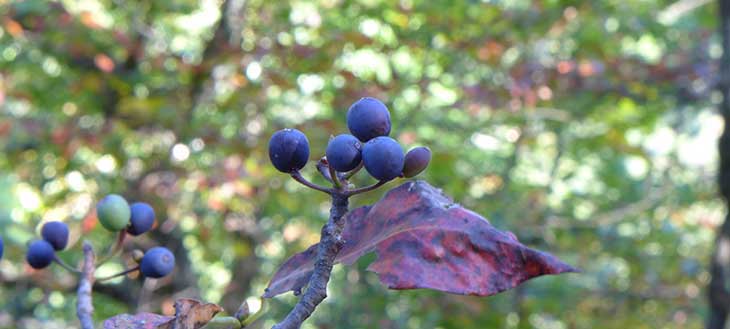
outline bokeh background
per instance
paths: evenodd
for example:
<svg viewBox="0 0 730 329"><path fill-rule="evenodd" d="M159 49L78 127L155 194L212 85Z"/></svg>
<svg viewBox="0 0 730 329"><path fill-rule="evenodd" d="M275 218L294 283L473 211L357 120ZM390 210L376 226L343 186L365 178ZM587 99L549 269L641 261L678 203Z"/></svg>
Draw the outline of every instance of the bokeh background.
<svg viewBox="0 0 730 329"><path fill-rule="evenodd" d="M95 286L96 319L141 311L171 313L173 299L184 296L219 303L232 312L245 299L256 309L259 296L279 263L315 242L328 213L327 196L299 185L270 166L266 149L269 135L286 126L305 131L312 145L312 160L323 154L329 136L346 132L345 113L350 104L365 95L382 99L392 111L393 135L406 148L425 144L434 151L433 163L421 176L465 206L489 218L496 227L513 231L524 244L549 251L581 269L584 273L534 279L517 289L489 298L466 297L422 290L390 292L379 284L376 275L365 271L367 259L351 267L337 266L327 299L303 328L701 328L708 312L705 291L710 278L707 266L724 207L716 192L717 142L723 123L715 109L722 96L713 91L721 52L716 3L703 0L559 1L496 0L446 1L321 0L317 1L213 0L141 1L108 0L0 1L0 234L5 239L6 253L0 264L0 328L76 328L74 278L58 267L36 272L24 263L25 246L45 220L63 220L72 227L70 249L60 254L69 264L79 262L81 240L90 240L99 251L115 238L95 221L94 203L109 192L152 203L158 215L157 229L124 245L127 251L162 245L174 250L179 264L172 277L145 284L131 277ZM267 301L267 311L253 328L269 327L285 315L297 299L290 294ZM375 202L385 191L381 189L352 199L353 207ZM116 272L132 260L126 256L99 269L100 274ZM304 174L323 184L310 163Z"/></svg>

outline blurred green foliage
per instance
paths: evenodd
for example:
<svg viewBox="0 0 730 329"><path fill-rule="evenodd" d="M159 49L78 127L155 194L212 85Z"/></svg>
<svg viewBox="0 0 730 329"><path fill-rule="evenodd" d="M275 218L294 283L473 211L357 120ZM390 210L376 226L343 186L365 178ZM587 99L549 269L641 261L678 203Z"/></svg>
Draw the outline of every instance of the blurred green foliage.
<svg viewBox="0 0 730 329"><path fill-rule="evenodd" d="M175 251L179 263L173 277L145 284L130 277L95 286L96 319L126 312L148 311L171 313L174 297L195 297L221 304L232 313L242 300L256 301L275 269L285 258L315 242L328 210L326 196L300 186L270 166L266 152L267 138L277 129L294 126L308 134L314 160L323 153L329 137L346 131L344 116L349 105L364 95L380 98L391 108L395 136L406 148L427 144L435 154L430 168L421 176L502 229L510 229L527 245L546 250L582 269L584 273L536 279L517 289L491 298L464 297L427 291L388 291L365 269L367 262L335 269L328 298L304 327L310 328L700 328L707 309L702 292L710 277L704 268L723 209L715 195L716 139L723 124L713 109L719 98L712 90L720 50L715 29L715 5L700 0L638 1L485 0L481 1L351 0L292 1L232 0L124 1L120 0L0 1L0 231L8 246L0 267L0 328L74 328L74 278L57 268L35 272L24 264L25 246L45 220L63 220L72 227L70 246L60 257L73 264L80 260L80 240L88 239L101 251L114 238L95 221L94 203L108 193L121 193L131 201L144 200L155 206L159 224L153 233L128 241L125 250L163 245ZM270 300L267 313L254 327L269 327L286 314L296 300L291 295ZM383 190L353 199L353 206L374 202ZM100 268L101 275L123 268L129 257ZM304 174L317 180L311 163Z"/></svg>

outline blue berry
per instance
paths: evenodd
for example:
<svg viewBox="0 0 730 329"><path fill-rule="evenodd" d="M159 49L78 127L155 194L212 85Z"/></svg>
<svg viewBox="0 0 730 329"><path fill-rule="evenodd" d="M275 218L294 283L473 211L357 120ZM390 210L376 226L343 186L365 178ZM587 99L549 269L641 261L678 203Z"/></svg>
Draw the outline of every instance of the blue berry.
<svg viewBox="0 0 730 329"><path fill-rule="evenodd" d="M363 147L362 155L365 168L370 175L379 180L383 180L388 181L400 176L403 170L404 162L404 155L401 146L392 138L385 136L381 136L368 141Z"/></svg>
<svg viewBox="0 0 730 329"><path fill-rule="evenodd" d="M35 269L42 269L50 265L54 258L55 254L53 246L48 242L44 240L35 240L29 245L28 250L26 256L26 260L29 265Z"/></svg>
<svg viewBox="0 0 730 329"><path fill-rule="evenodd" d="M175 258L171 251L163 247L154 247L147 251L143 257L140 264L140 271L144 276L152 278L160 278L166 276L174 269L175 263Z"/></svg>
<svg viewBox="0 0 730 329"><path fill-rule="evenodd" d="M4 243L2 237L0 237L0 258L1 260L4 252Z"/></svg>
<svg viewBox="0 0 730 329"><path fill-rule="evenodd" d="M403 173L404 177L408 178L413 177L417 175L424 170L428 165L431 159L431 152L429 148L425 147L416 147L408 152L405 156L405 160L404 164Z"/></svg>
<svg viewBox="0 0 730 329"><path fill-rule="evenodd" d="M137 236L142 234L150 230L154 224L155 218L155 213L153 208L149 204L142 202L137 202L130 205L131 215L130 220L130 224L127 228L127 232L132 235Z"/></svg>
<svg viewBox="0 0 730 329"><path fill-rule="evenodd" d="M309 143L306 137L301 131L294 129L283 129L273 134L269 142L269 158L276 169L285 173L290 173L294 171L299 170L305 166L308 160L310 151L309 148Z"/></svg>
<svg viewBox="0 0 730 329"><path fill-rule="evenodd" d="M41 230L41 235L45 241L51 244L54 249L58 251L63 250L67 246L69 235L69 230L68 225L64 223L59 221L51 221L44 224Z"/></svg>
<svg viewBox="0 0 730 329"><path fill-rule="evenodd" d="M337 171L342 172L350 171L359 165L362 159L361 152L361 142L355 137L348 134L341 134L332 139L329 143L326 149L326 155L329 165Z"/></svg>
<svg viewBox="0 0 730 329"><path fill-rule="evenodd" d="M351 133L361 141L366 142L376 137L389 135L391 128L390 114L386 106L381 102L375 98L365 97L354 103L348 110L346 119L348 127Z"/></svg>

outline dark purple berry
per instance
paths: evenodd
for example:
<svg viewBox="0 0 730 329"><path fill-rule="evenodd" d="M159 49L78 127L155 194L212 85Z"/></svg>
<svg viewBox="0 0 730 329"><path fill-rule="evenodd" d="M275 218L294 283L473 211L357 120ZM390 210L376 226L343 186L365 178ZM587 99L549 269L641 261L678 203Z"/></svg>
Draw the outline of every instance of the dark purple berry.
<svg viewBox="0 0 730 329"><path fill-rule="evenodd" d="M166 276L174 269L175 263L175 258L171 251L163 247L154 247L147 251L143 257L140 264L140 271L144 276L152 278L160 278Z"/></svg>
<svg viewBox="0 0 730 329"><path fill-rule="evenodd" d="M408 152L405 156L405 160L404 164L403 173L404 177L408 178L413 177L417 175L423 171L428 165L431 159L431 152L429 148L425 147L416 147Z"/></svg>
<svg viewBox="0 0 730 329"><path fill-rule="evenodd" d="M362 156L365 168L370 175L379 180L383 180L388 181L400 176L403 170L404 162L404 155L401 146L392 138L385 136L381 136L368 141L363 147Z"/></svg>
<svg viewBox="0 0 730 329"><path fill-rule="evenodd" d="M365 97L354 103L348 110L346 119L348 127L351 133L361 141L366 142L376 137L389 135L391 128L390 114L386 106L380 101L374 98L369 97Z"/></svg>
<svg viewBox="0 0 730 329"><path fill-rule="evenodd" d="M44 224L41 230L41 235L43 239L52 245L54 249L58 251L63 250L67 246L69 235L69 229L66 223L55 221L51 221Z"/></svg>
<svg viewBox="0 0 730 329"><path fill-rule="evenodd" d="M155 218L155 213L153 209L149 204L142 202L137 202L130 205L131 215L130 220L130 224L127 228L127 232L132 235L137 236L142 234L150 230L154 224Z"/></svg>
<svg viewBox="0 0 730 329"><path fill-rule="evenodd" d="M4 243L2 237L0 237L0 258L1 260L4 252Z"/></svg>
<svg viewBox="0 0 730 329"><path fill-rule="evenodd" d="M326 149L326 155L329 165L337 171L342 172L350 171L359 165L361 161L361 142L355 137L348 134L341 134L332 139L329 143Z"/></svg>
<svg viewBox="0 0 730 329"><path fill-rule="evenodd" d="M29 244L28 250L26 256L26 260L29 265L35 269L42 269L50 265L54 258L55 254L53 246L48 242L44 240L36 240Z"/></svg>
<svg viewBox="0 0 730 329"><path fill-rule="evenodd" d="M309 148L309 143L305 135L299 130L287 128L276 132L272 136L269 142L269 156L272 163L277 170L286 173L290 173L304 167L308 160L310 151Z"/></svg>

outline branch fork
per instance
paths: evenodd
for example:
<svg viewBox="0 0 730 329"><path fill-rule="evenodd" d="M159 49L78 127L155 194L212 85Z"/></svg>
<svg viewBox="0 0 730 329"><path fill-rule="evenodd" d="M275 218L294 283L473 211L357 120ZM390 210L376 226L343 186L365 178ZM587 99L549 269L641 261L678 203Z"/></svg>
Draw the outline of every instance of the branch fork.
<svg viewBox="0 0 730 329"><path fill-rule="evenodd" d="M322 227L321 236L313 271L305 291L300 294L300 299L284 320L274 326L273 329L298 329L304 321L311 316L315 309L327 296L327 285L329 281L336 257L344 245L345 241L342 237L345 221L345 216L348 212L349 198L354 195L371 191L387 183L387 181L381 181L369 186L351 189L351 184L347 181L363 167L362 163L350 172L340 173L330 168L324 157L317 164L318 171L326 180L332 183L334 187L326 187L315 184L303 177L299 171L293 171L291 175L293 179L310 188L329 194L331 198L331 207L328 222Z"/></svg>

